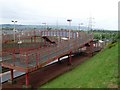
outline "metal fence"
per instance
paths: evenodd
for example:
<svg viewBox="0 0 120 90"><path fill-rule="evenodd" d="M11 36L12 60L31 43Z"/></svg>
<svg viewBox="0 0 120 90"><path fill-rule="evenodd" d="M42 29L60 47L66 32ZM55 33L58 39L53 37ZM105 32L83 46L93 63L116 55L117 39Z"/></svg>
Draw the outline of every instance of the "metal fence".
<svg viewBox="0 0 120 90"><path fill-rule="evenodd" d="M27 68L28 67L34 67L40 64L47 62L52 59L56 59L65 54L68 54L69 52L74 50L80 47L81 45L86 43L93 39L93 38L92 34L88 34L84 32L71 31L70 34L70 39L68 39L69 33L69 31L67 30L48 30L50 31L46 30L42 31L38 30L40 31L34 31L18 33L15 34L16 38L16 40L23 40L28 38L32 38L33 37L35 39L34 42L28 42L31 43L26 45L25 42L22 43L20 47L15 44L17 43L13 43L14 45L14 47L11 46L13 45L8 45L7 47L3 46L2 58L3 62L7 63L12 64L15 66L23 67ZM54 41L58 44L57 45L53 45L47 46L41 45L39 41L36 45L36 37L38 37L42 38L42 36L52 37L51 38L52 40L56 40ZM13 39L13 35L6 35L4 36L3 37L4 41L3 43L4 45L5 41L9 41ZM66 40L62 39L62 37L68 38ZM16 53L16 51L18 52L20 53ZM12 49L9 49L10 48Z"/></svg>

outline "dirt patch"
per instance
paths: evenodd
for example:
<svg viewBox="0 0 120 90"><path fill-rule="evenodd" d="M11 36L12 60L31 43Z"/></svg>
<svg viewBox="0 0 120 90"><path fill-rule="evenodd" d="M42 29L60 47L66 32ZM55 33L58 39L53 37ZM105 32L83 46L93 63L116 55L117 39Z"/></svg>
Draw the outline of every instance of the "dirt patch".
<svg viewBox="0 0 120 90"><path fill-rule="evenodd" d="M108 88L118 88L118 85L114 84L110 84L109 83Z"/></svg>

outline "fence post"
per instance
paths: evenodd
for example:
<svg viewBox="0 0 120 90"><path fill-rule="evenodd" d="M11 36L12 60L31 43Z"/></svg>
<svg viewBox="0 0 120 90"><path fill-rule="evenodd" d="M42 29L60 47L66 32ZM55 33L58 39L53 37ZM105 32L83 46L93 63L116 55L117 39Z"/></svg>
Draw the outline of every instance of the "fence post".
<svg viewBox="0 0 120 90"><path fill-rule="evenodd" d="M13 58L13 64L15 67L15 49L14 49L12 54Z"/></svg>
<svg viewBox="0 0 120 90"><path fill-rule="evenodd" d="M28 69L28 52L26 52L26 66Z"/></svg>
<svg viewBox="0 0 120 90"><path fill-rule="evenodd" d="M36 66L38 66L38 55L40 54L36 52Z"/></svg>
<svg viewBox="0 0 120 90"><path fill-rule="evenodd" d="M13 69L10 69L11 75L11 80L12 82L14 77L13 73Z"/></svg>
<svg viewBox="0 0 120 90"><path fill-rule="evenodd" d="M90 52L93 57L93 50L94 46L93 45L93 41L91 41L90 44Z"/></svg>
<svg viewBox="0 0 120 90"><path fill-rule="evenodd" d="M25 87L27 88L31 88L31 86L29 84L29 73L27 71L25 75L26 82L24 83L26 83Z"/></svg>
<svg viewBox="0 0 120 90"><path fill-rule="evenodd" d="M70 51L69 56L69 65L73 64L72 63L72 51Z"/></svg>
<svg viewBox="0 0 120 90"><path fill-rule="evenodd" d="M36 42L36 31L34 29L34 42Z"/></svg>

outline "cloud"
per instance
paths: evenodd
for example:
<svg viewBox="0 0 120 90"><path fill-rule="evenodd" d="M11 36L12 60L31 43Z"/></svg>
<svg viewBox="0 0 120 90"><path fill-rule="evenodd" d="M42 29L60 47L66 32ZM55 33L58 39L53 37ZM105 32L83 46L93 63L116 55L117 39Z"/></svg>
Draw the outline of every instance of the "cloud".
<svg viewBox="0 0 120 90"><path fill-rule="evenodd" d="M0 22L1 23L9 23L13 19L19 20L20 23L24 23L28 24L32 23L33 24L41 23L42 22L55 23L57 18L59 18L59 22L67 24L66 23L66 19L69 18L73 18L71 19L77 18L71 22L77 25L77 23L76 22L81 22L81 19L87 19L90 15L94 17L96 21L94 22L98 23L96 27L101 24L102 25L106 28L107 27L102 24L104 23L105 25L106 23L110 26L113 26L113 24L114 24L114 26L113 29L116 25L117 28L117 18L116 18L118 14L117 9L118 8L117 6L118 0L0 0L1 5L0 6L1 10L0 11L2 16L0 16L2 18L2 22ZM105 21L108 20L108 22L101 22L101 21ZM87 20L83 20L84 23ZM114 23L113 23L112 22L114 21ZM79 19L80 21L78 21ZM99 19L100 21L98 21ZM75 22L73 21L77 21Z"/></svg>

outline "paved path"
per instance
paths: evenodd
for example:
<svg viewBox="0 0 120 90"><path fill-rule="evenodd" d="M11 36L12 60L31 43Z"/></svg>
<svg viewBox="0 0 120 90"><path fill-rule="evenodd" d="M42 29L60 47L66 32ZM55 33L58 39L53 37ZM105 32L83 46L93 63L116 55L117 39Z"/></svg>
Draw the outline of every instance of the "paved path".
<svg viewBox="0 0 120 90"><path fill-rule="evenodd" d="M10 79L10 71L0 74L1 82L2 83ZM14 77L17 77L22 75L26 73L22 72L21 72L14 70Z"/></svg>
<svg viewBox="0 0 120 90"><path fill-rule="evenodd" d="M0 78L1 82L0 83L2 83L9 80L10 78L10 71L3 73L0 74ZM14 70L14 77L17 77L25 74L26 73ZM48 65L44 65L46 66L54 63L58 61L56 60L52 62L47 64ZM64 59L68 57L69 56L66 56L64 57L60 59Z"/></svg>

